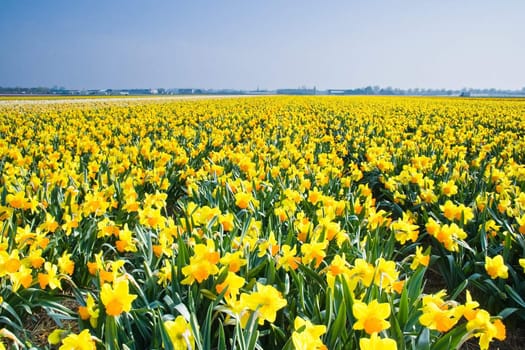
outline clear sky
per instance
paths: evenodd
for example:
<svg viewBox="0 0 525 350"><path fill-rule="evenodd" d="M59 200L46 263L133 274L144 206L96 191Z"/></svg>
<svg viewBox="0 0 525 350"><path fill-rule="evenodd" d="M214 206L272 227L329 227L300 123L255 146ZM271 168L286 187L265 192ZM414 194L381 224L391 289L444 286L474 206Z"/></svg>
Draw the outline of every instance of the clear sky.
<svg viewBox="0 0 525 350"><path fill-rule="evenodd" d="M525 1L521 0L345 0L183 0L49 0L0 0L0 86L64 86L68 88L208 88L263 89L307 87L328 88L353 88L376 85L403 88L485 88L520 89L525 86Z"/></svg>

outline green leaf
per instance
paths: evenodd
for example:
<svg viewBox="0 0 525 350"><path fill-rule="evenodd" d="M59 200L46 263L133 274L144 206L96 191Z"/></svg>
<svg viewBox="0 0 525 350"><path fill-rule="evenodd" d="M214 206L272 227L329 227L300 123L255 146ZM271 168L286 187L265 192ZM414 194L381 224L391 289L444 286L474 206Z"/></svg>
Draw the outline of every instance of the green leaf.
<svg viewBox="0 0 525 350"><path fill-rule="evenodd" d="M509 295L511 299L515 301L517 303L522 307L525 308L525 302L517 292L510 286L506 284L505 287L505 289Z"/></svg>
<svg viewBox="0 0 525 350"><path fill-rule="evenodd" d="M425 326L417 339L417 349L420 350L430 350L430 330L426 327Z"/></svg>
<svg viewBox="0 0 525 350"><path fill-rule="evenodd" d="M466 279L458 286L456 288L452 294L450 299L455 300L456 300L463 290L467 287L469 281L470 280Z"/></svg>
<svg viewBox="0 0 525 350"><path fill-rule="evenodd" d="M405 344L403 332L401 328L401 325L395 313L391 313L390 319L391 323L390 333L391 332L393 332L394 337L392 338L397 339L398 350L404 350L405 348ZM390 303L391 310L394 310L393 300Z"/></svg>
<svg viewBox="0 0 525 350"><path fill-rule="evenodd" d="M336 318L334 322L329 330L330 335L329 338L329 348L335 348L338 341L344 342L344 339L346 339L346 320L347 322L346 313L346 304L343 302L341 302L337 314Z"/></svg>
<svg viewBox="0 0 525 350"><path fill-rule="evenodd" d="M421 267L420 266L410 278L407 282L407 289L408 293L407 298L410 300L415 300L421 296L423 289L422 287L424 279L423 278L427 268Z"/></svg>
<svg viewBox="0 0 525 350"><path fill-rule="evenodd" d="M442 336L436 343L431 346L431 350L441 350L458 349L463 342L468 338L468 333L466 329L466 322L455 326L452 330Z"/></svg>
<svg viewBox="0 0 525 350"><path fill-rule="evenodd" d="M306 280L310 279L317 282L320 288L321 287L324 291L326 282L318 273L313 270L308 266L301 264L299 264L299 269L304 273L305 273Z"/></svg>
<svg viewBox="0 0 525 350"><path fill-rule="evenodd" d="M106 317L105 328L105 344L107 349L110 350L120 350L119 341L118 330L116 321L115 317L111 316L107 316L109 317Z"/></svg>
<svg viewBox="0 0 525 350"><path fill-rule="evenodd" d="M191 315L188 309L185 304L180 303L173 307L185 318L185 319L189 323L191 319Z"/></svg>
<svg viewBox="0 0 525 350"><path fill-rule="evenodd" d="M506 308L497 315L503 319L507 318L509 316L515 312L519 311L521 309L517 308Z"/></svg>
<svg viewBox="0 0 525 350"><path fill-rule="evenodd" d="M227 349L226 345L226 341L225 336L224 329L222 321L219 320L219 331L218 348L216 349L221 350L225 350Z"/></svg>
<svg viewBox="0 0 525 350"><path fill-rule="evenodd" d="M203 326L202 324L203 331L202 333L204 337L203 342L203 348L206 349L211 349L212 341L212 337L211 333L213 320L212 316L214 308L217 305L214 303L210 303L208 307L208 308L204 322Z"/></svg>
<svg viewBox="0 0 525 350"><path fill-rule="evenodd" d="M191 313L190 321L190 325L192 329L192 332L194 336L196 348L199 350L204 350L201 334L199 328L197 319L194 313Z"/></svg>
<svg viewBox="0 0 525 350"><path fill-rule="evenodd" d="M397 316L398 321L401 327L405 328L403 327L406 325L408 318L408 303L409 305L408 296L408 289L405 287L402 292L400 298L398 311Z"/></svg>

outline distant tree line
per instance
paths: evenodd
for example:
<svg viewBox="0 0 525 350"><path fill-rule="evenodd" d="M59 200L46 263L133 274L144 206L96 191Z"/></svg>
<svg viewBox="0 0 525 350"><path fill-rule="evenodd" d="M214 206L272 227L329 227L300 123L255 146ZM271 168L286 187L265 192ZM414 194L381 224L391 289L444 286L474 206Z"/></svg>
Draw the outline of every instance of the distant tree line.
<svg viewBox="0 0 525 350"><path fill-rule="evenodd" d="M0 94L52 94L53 90L51 88L45 87L21 88L23 87L0 87Z"/></svg>
<svg viewBox="0 0 525 350"><path fill-rule="evenodd" d="M367 87L352 89L330 89L326 92L331 95L376 95L423 96L491 96L525 96L525 87L520 90L501 90L492 88L488 89L463 89L459 90L449 89L423 89L417 88L403 89L388 87L384 88L377 86L367 86Z"/></svg>
<svg viewBox="0 0 525 350"><path fill-rule="evenodd" d="M370 86L351 89L335 89L319 90L315 87L311 88L304 87L269 90L206 89L184 88L177 88L167 89L163 88L153 89L89 89L77 90L60 87L32 87L28 88L18 87L0 87L0 95L150 95L181 94L185 95L192 94L219 94L223 95L234 94L272 94L295 95L370 95L415 96L506 96L525 97L525 87L520 90L504 90L491 88L487 89L463 89L459 90L447 89L421 89L419 88L403 89L388 87Z"/></svg>

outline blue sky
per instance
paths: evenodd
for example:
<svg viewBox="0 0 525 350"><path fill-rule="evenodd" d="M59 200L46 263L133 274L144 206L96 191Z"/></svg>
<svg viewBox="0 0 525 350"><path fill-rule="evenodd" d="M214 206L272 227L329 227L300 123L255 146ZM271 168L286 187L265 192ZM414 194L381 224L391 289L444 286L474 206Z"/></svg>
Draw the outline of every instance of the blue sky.
<svg viewBox="0 0 525 350"><path fill-rule="evenodd" d="M239 0L180 1L156 0L73 1L1 0L0 5L0 86L64 86L68 88L117 88L184 87L252 89L271 89L284 87L353 88L374 85L404 88L488 88L521 89L525 84L525 1L517 0L488 1L484 0L391 0L346 1L272 0L261 1Z"/></svg>

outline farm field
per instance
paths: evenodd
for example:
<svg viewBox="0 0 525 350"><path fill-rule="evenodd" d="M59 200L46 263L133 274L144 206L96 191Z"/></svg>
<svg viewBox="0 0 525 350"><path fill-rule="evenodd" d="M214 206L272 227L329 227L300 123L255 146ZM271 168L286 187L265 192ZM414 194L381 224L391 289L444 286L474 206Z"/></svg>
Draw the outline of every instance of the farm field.
<svg viewBox="0 0 525 350"><path fill-rule="evenodd" d="M191 100L208 99L212 98L216 99L229 98L252 97L257 95L159 95L130 95L126 96L112 95L107 96L97 95L90 96L88 95L69 96L65 95L59 95L55 96L51 95L18 95L14 96L4 95L0 95L0 105L57 104L57 103L68 104L80 104L88 102L94 103L117 102L122 102L143 101L141 102L158 101Z"/></svg>
<svg viewBox="0 0 525 350"><path fill-rule="evenodd" d="M506 339L525 320L525 99L478 99L383 97L268 97L185 100L79 100L75 103L0 103L0 348L115 349L452 349L467 344L485 349Z"/></svg>

